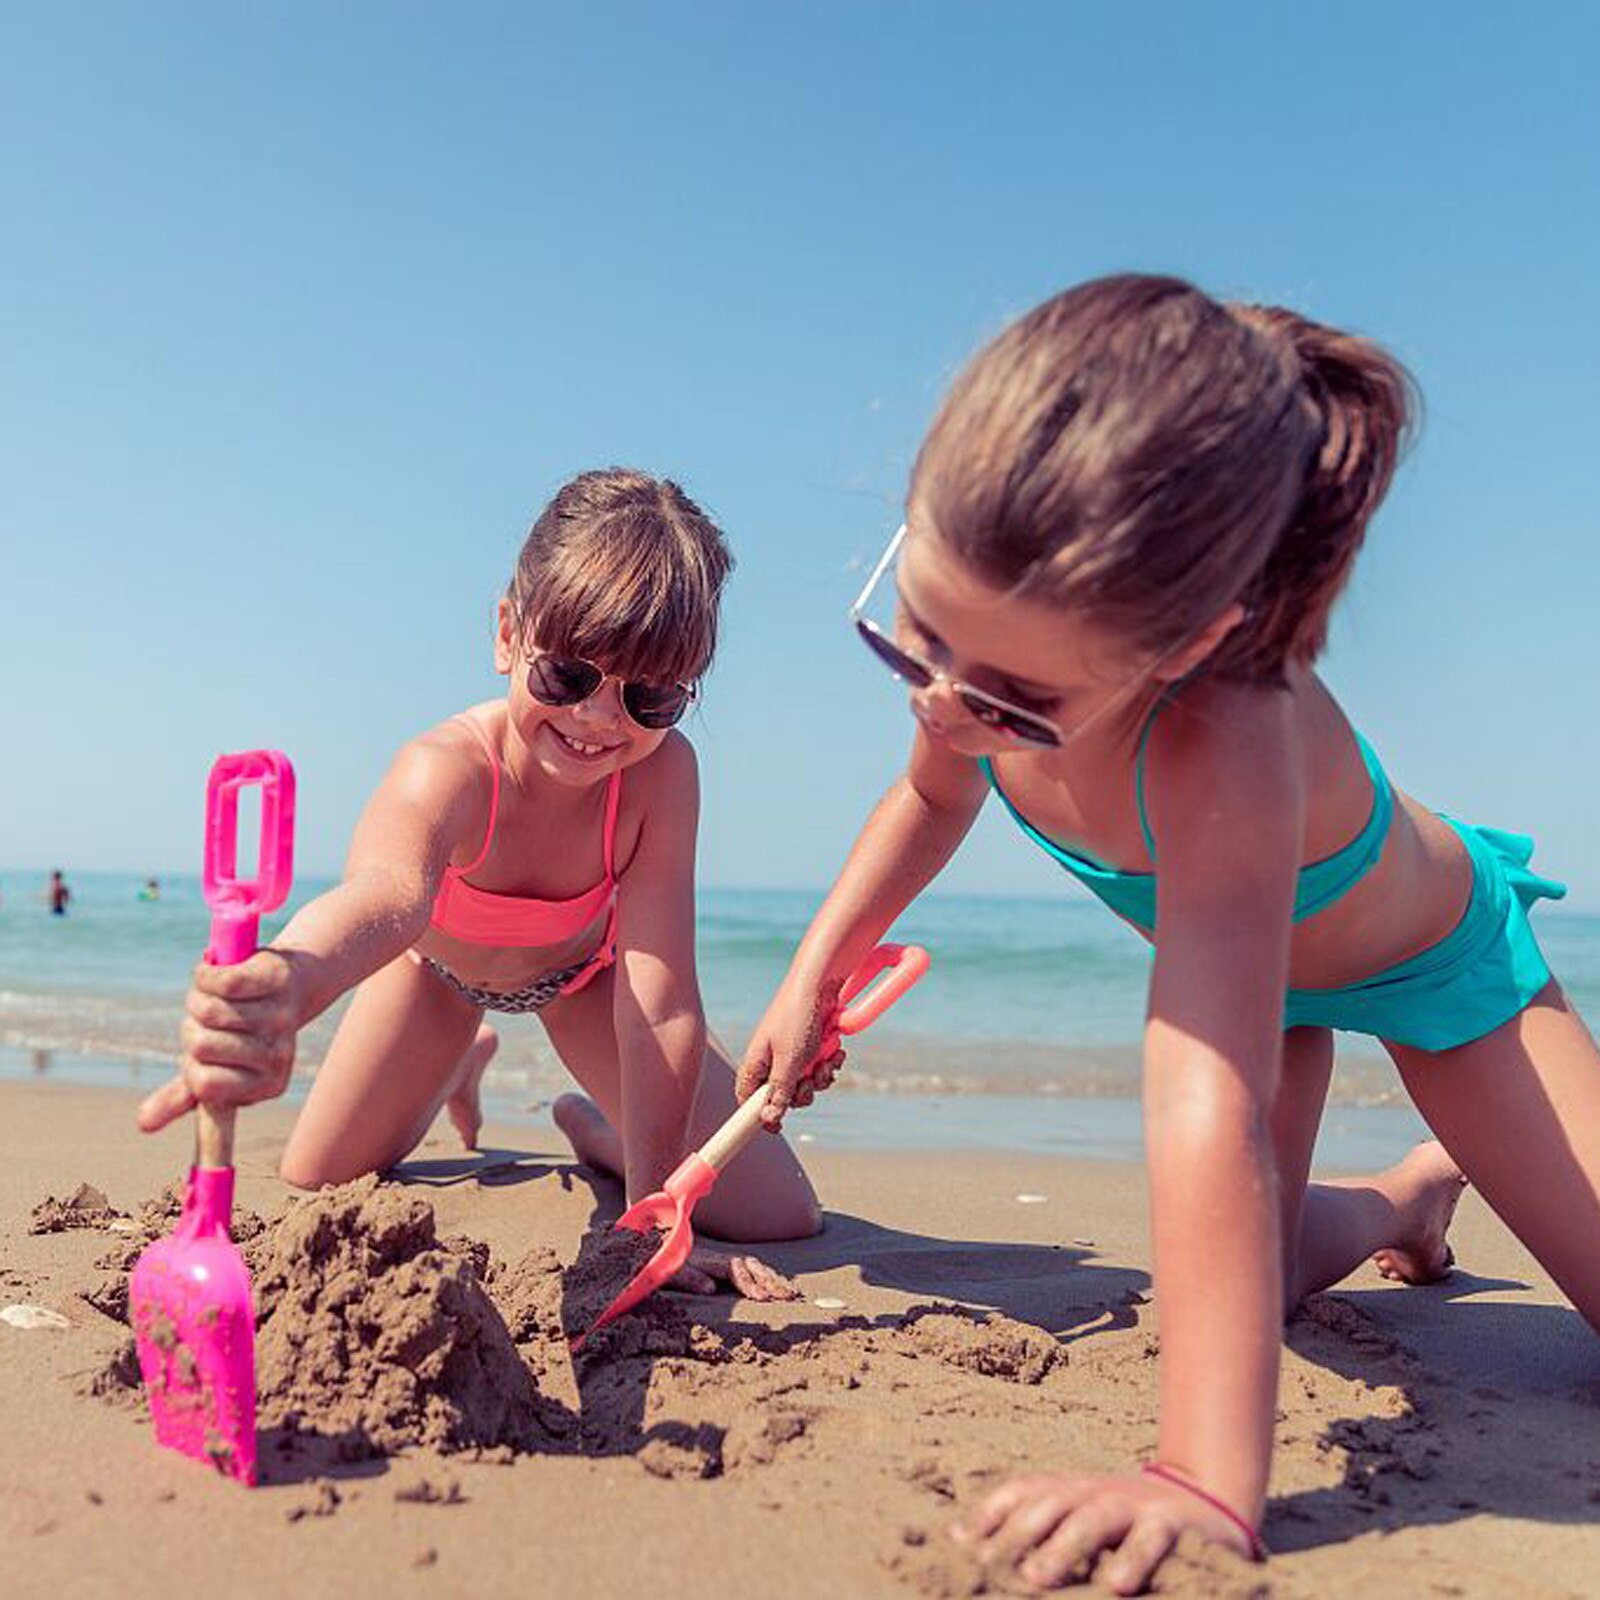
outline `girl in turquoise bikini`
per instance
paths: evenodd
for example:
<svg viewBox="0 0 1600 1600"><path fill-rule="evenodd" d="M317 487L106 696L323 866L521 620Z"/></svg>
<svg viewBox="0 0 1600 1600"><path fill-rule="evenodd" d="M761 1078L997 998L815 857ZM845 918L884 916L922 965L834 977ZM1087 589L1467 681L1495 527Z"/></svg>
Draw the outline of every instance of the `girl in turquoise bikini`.
<svg viewBox="0 0 1600 1600"><path fill-rule="evenodd" d="M905 517L855 611L865 644L909 686L917 731L908 768L874 811L753 1038L741 1070L742 1095L771 1078L770 1124L833 1077L803 1078L843 978L951 857L992 789L1032 841L1155 946L1143 1054L1156 1279L1162 1308L1161 1415L1154 1459L1141 1471L1103 1477L1046 1472L1004 1483L957 1527L986 1558L1017 1557L1024 1579L1048 1587L1095 1566L1119 1593L1143 1589L1186 1528L1259 1557L1284 1311L1372 1257L1388 1276L1421 1283L1448 1269L1447 1228L1463 1183L1472 1181L1594 1326L1600 1314L1600 1051L1547 968L1526 920L1529 905L1564 890L1530 871L1531 841L1439 816L1395 787L1314 671L1334 604L1391 477L1411 409L1406 375L1382 349L1282 310L1218 303L1181 281L1128 275L1091 282L1039 306L979 354L954 385L916 460ZM1377 1036L1438 1139L1370 1179L1307 1182L1339 1029ZM887 630L870 620L871 595L892 573L899 606Z"/></svg>

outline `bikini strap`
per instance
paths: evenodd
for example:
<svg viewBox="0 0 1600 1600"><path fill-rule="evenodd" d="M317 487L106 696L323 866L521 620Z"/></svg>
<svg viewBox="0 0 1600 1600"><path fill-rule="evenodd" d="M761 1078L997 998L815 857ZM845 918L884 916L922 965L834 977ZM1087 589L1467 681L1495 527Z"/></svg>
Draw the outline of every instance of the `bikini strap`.
<svg viewBox="0 0 1600 1600"><path fill-rule="evenodd" d="M491 773L492 788L488 822L482 846L476 858L468 866L446 869L458 876L474 871L486 858L491 845L496 824L500 794L500 767L487 733L476 720L464 714L459 714L450 720L461 722L469 727L482 745Z"/></svg>
<svg viewBox="0 0 1600 1600"><path fill-rule="evenodd" d="M603 837L603 860L607 880L615 881L614 860L614 845L620 798L621 780L621 770L613 773L609 782Z"/></svg>
<svg viewBox="0 0 1600 1600"><path fill-rule="evenodd" d="M1145 793L1145 775L1148 746L1156 719L1173 697L1177 686L1173 686L1160 696L1147 718L1141 733L1137 753L1135 770L1137 810L1142 834L1153 866L1156 856L1155 841L1148 818Z"/></svg>

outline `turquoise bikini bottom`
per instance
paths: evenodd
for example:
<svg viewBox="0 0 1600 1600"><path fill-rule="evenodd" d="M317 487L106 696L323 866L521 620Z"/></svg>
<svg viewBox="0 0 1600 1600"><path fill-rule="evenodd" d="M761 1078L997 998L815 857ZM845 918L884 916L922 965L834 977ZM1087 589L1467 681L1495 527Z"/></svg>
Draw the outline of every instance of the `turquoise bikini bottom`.
<svg viewBox="0 0 1600 1600"><path fill-rule="evenodd" d="M1334 989L1289 989L1286 999L1285 1027L1318 1026L1376 1036L1386 1041L1430 1051L1444 1050L1478 1039L1519 1014L1550 982L1551 975L1529 925L1527 911L1539 898L1562 899L1566 886L1528 870L1534 847L1532 838L1444 818L1466 845L1475 872L1471 899L1459 924L1444 940L1410 959L1350 985Z"/></svg>

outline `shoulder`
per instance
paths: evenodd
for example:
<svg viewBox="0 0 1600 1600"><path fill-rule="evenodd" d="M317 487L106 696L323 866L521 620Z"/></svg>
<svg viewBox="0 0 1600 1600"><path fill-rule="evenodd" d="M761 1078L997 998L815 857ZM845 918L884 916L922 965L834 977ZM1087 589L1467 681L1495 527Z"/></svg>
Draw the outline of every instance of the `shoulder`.
<svg viewBox="0 0 1600 1600"><path fill-rule="evenodd" d="M659 746L642 760L624 770L622 778L623 804L639 810L697 800L699 788L698 759L692 743L677 729L670 730Z"/></svg>
<svg viewBox="0 0 1600 1600"><path fill-rule="evenodd" d="M621 877L638 862L692 854L699 825L699 781L697 756L690 741L674 729L651 754L622 772L616 850L617 871Z"/></svg>
<svg viewBox="0 0 1600 1600"><path fill-rule="evenodd" d="M495 706L476 707L440 723L409 740L397 751L379 791L397 802L419 808L465 828L486 817L494 786L494 772L483 741L467 720L475 719L485 738L494 738L488 720Z"/></svg>
<svg viewBox="0 0 1600 1600"><path fill-rule="evenodd" d="M1297 867L1305 812L1304 771L1291 692L1280 689L1202 680L1179 689L1154 716L1146 736L1144 785L1145 807L1164 879L1174 873L1249 885Z"/></svg>
<svg viewBox="0 0 1600 1600"><path fill-rule="evenodd" d="M1153 712L1147 725L1145 758L1147 769L1160 768L1173 785L1223 781L1228 774L1243 770L1256 779L1276 769L1294 769L1297 740L1292 693L1283 689L1203 679L1172 690L1168 699Z"/></svg>

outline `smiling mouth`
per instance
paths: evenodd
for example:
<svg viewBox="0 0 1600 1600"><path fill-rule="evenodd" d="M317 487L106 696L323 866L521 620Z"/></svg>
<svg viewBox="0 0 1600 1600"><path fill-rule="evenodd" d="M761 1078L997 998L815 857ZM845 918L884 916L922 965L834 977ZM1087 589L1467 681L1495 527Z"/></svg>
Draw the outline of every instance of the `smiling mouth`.
<svg viewBox="0 0 1600 1600"><path fill-rule="evenodd" d="M621 746L615 745L595 744L580 740L566 734L552 724L546 724L567 751L581 757L591 759L611 752Z"/></svg>

